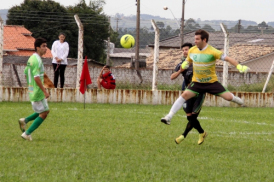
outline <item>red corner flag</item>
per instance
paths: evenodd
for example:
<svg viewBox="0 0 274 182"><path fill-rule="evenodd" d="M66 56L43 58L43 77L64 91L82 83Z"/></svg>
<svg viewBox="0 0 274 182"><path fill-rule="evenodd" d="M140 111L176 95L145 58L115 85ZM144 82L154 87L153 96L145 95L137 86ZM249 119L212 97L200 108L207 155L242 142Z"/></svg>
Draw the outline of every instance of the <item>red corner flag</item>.
<svg viewBox="0 0 274 182"><path fill-rule="evenodd" d="M87 86L88 85L92 83L90 76L89 70L88 68L87 57L86 55L85 60L83 66L83 67L80 80L80 91L83 95L85 93Z"/></svg>

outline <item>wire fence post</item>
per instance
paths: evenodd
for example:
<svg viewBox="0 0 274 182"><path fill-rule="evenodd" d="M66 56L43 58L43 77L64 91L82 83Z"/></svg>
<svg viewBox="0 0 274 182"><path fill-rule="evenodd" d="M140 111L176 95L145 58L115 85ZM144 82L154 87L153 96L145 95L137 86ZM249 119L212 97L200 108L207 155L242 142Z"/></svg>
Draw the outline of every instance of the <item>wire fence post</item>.
<svg viewBox="0 0 274 182"><path fill-rule="evenodd" d="M224 34L224 54L228 56L229 52L229 34L225 27L224 27L223 23L220 23L221 28ZM227 87L228 85L228 63L225 61L223 61L223 78L222 83L224 87ZM227 101L223 99L222 101L222 105L224 106L228 105L228 102Z"/></svg>
<svg viewBox="0 0 274 182"><path fill-rule="evenodd" d="M79 30L78 41L78 54L77 71L76 88L79 88L80 84L79 81L80 83L80 76L82 71L83 63L83 40L84 28L80 20L78 15L76 15L78 14L74 15L74 17L78 26Z"/></svg>
<svg viewBox="0 0 274 182"><path fill-rule="evenodd" d="M0 15L0 102L2 102L2 88L3 82L2 84L3 68L3 42L4 44L3 35L4 27L4 23Z"/></svg>
<svg viewBox="0 0 274 182"><path fill-rule="evenodd" d="M222 22L220 25L222 30L224 34L224 54L228 56L229 52L229 34L223 24ZM227 81L228 79L228 64L225 60L223 63L223 80L222 82L223 86L227 87L228 85Z"/></svg>
<svg viewBox="0 0 274 182"><path fill-rule="evenodd" d="M109 15L108 19L109 25L109 35L107 43L107 56L106 65L109 65L110 67L110 41L111 27L111 19Z"/></svg>
<svg viewBox="0 0 274 182"><path fill-rule="evenodd" d="M272 65L268 74L268 76L263 89L262 92L263 93L265 93L266 88L271 77L273 71L274 65L274 61L273 59Z"/></svg>
<svg viewBox="0 0 274 182"><path fill-rule="evenodd" d="M158 90L157 89L157 83L158 69L157 64L159 60L159 42L160 32L154 20L152 18L151 22L153 27L155 31L155 35L154 48L154 55L153 70L153 74L152 87L152 91Z"/></svg>

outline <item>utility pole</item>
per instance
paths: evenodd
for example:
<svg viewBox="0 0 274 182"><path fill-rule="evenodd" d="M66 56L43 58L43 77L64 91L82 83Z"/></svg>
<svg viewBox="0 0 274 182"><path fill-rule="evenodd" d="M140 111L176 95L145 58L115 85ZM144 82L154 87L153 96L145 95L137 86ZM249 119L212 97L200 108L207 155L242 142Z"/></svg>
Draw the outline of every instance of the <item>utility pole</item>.
<svg viewBox="0 0 274 182"><path fill-rule="evenodd" d="M140 25L140 0L136 0L137 4L136 3L137 7L137 12L136 19L137 17L136 24L136 40L135 55L135 69L138 70L139 70L139 41Z"/></svg>
<svg viewBox="0 0 274 182"><path fill-rule="evenodd" d="M106 65L110 65L110 39L111 29L111 25L110 16L108 17L109 27L109 35L107 43L107 56Z"/></svg>
<svg viewBox="0 0 274 182"><path fill-rule="evenodd" d="M238 33L240 33L241 27L241 18L238 22Z"/></svg>
<svg viewBox="0 0 274 182"><path fill-rule="evenodd" d="M182 9L182 14L181 23L181 27L180 36L181 34L180 48L181 49L184 42L184 34L183 36L184 30L184 14L185 4L185 0L183 0Z"/></svg>
<svg viewBox="0 0 274 182"><path fill-rule="evenodd" d="M118 32L118 24L119 20L122 20L119 18L115 18L116 22L116 32Z"/></svg>

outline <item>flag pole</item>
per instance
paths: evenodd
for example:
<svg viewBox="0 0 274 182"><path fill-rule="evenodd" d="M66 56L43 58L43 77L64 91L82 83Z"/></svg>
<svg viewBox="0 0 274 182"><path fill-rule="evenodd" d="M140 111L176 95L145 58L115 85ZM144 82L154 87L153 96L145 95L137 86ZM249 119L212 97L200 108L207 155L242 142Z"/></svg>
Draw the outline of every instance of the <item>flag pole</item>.
<svg viewBox="0 0 274 182"><path fill-rule="evenodd" d="M84 98L84 110L85 108L85 102L86 90L86 78L85 80L85 84L84 89L85 87Z"/></svg>
<svg viewBox="0 0 274 182"><path fill-rule="evenodd" d="M85 93L87 89L87 85L92 84L92 83L89 72L87 60L87 56L86 56L82 71L80 81L80 90L79 88L80 92L84 95L84 110L85 108L86 95Z"/></svg>

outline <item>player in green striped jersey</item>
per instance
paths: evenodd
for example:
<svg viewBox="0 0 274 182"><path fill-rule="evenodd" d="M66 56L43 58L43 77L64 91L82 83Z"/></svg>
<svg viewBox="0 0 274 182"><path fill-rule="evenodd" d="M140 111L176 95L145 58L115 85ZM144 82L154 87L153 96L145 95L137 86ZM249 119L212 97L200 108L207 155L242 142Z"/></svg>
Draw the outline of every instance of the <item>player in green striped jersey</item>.
<svg viewBox="0 0 274 182"><path fill-rule="evenodd" d="M44 68L43 63L41 57L46 53L47 49L47 45L46 40L42 38L38 38L37 40L36 38L34 45L35 49L35 53L30 57L27 63L27 65L24 71L26 77L28 88L30 102L31 102L34 113L29 116L28 117L19 119L19 124L20 128L23 133L21 136L22 138L30 141L32 140L31 133L39 127L41 123L45 120L49 112L49 107L47 101L48 96L49 98L49 94L46 90L43 85L44 81ZM31 121L34 120L30 127L26 130L26 124L30 121Z"/></svg>

